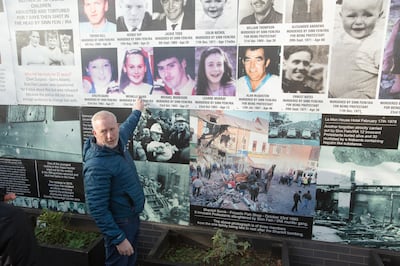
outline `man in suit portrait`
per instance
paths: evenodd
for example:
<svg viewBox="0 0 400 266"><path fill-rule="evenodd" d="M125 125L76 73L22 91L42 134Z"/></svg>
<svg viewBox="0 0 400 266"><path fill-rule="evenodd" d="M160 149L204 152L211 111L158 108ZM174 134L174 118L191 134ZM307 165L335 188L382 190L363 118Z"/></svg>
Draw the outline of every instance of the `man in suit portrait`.
<svg viewBox="0 0 400 266"><path fill-rule="evenodd" d="M303 23L322 22L323 16L322 17L323 9L323 1L321 0L294 0L293 4L292 19L292 23Z"/></svg>
<svg viewBox="0 0 400 266"><path fill-rule="evenodd" d="M119 0L119 4L121 15L117 19L117 32L126 31L141 31L150 30L151 23L152 19L150 14L148 11L148 1L144 0Z"/></svg>
<svg viewBox="0 0 400 266"><path fill-rule="evenodd" d="M195 28L195 13L192 7L193 5L192 0L160 0L160 2L163 12L157 19L153 20L152 30L186 30Z"/></svg>

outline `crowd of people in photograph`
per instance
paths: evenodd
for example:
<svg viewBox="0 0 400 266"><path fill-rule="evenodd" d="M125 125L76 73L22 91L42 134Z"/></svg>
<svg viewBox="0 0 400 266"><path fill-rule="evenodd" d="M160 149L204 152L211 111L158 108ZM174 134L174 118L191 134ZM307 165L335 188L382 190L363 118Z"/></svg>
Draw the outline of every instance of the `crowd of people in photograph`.
<svg viewBox="0 0 400 266"><path fill-rule="evenodd" d="M183 163L189 163L190 153L189 142L192 135L189 128L188 118L189 113L180 111L176 112L169 110L164 110L148 109L143 113L134 136L134 159L143 161L146 160L156 162Z"/></svg>

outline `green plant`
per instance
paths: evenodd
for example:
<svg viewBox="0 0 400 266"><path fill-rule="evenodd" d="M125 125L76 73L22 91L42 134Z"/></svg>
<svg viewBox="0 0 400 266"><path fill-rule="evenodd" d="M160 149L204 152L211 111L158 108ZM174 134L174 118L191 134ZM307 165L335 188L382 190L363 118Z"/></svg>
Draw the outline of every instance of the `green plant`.
<svg viewBox="0 0 400 266"><path fill-rule="evenodd" d="M236 234L230 234L224 235L222 229L218 229L212 238L212 248L208 250L208 251L203 259L205 263L215 263L218 265L227 265L233 263L236 259L238 257L244 256L247 251L250 247L250 243L246 241L238 241Z"/></svg>
<svg viewBox="0 0 400 266"><path fill-rule="evenodd" d="M203 245L191 243L183 236L182 240L178 235L173 235L169 240L168 248L161 258L171 263L178 264L183 263L188 265L205 266L209 266L228 265L233 266L252 265L275 266L282 266L281 254L274 252L270 247L259 247L256 251L248 241L239 241L238 237L232 233L227 233L220 229L219 228L211 238L212 242L212 246L206 249Z"/></svg>
<svg viewBox="0 0 400 266"><path fill-rule="evenodd" d="M70 217L66 217L63 212L56 212L47 210L43 210L42 214L38 216L37 221L37 225L35 229L35 233L37 241L41 244L52 245L71 248L78 249L83 249L89 246L96 239L101 235L96 232L92 232L82 231L76 230L69 228Z"/></svg>

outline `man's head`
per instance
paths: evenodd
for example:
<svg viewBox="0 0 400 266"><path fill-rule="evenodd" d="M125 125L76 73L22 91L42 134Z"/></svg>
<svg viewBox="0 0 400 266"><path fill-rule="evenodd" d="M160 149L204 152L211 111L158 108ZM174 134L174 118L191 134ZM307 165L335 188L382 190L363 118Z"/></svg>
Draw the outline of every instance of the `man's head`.
<svg viewBox="0 0 400 266"><path fill-rule="evenodd" d="M246 74L249 78L251 82L261 82L262 80L267 74L266 69L270 63L270 60L265 53L265 49L262 47L247 47L244 52L244 54L242 57L242 62L244 66Z"/></svg>
<svg viewBox="0 0 400 266"><path fill-rule="evenodd" d="M147 10L147 5L148 1L144 0L120 0L120 6L122 14L124 18L125 23L128 28L129 29L138 28L141 24L144 18L146 10Z"/></svg>
<svg viewBox="0 0 400 266"><path fill-rule="evenodd" d="M61 46L61 51L65 53L68 53L70 50L70 43L71 37L70 35L62 34L61 36L60 34Z"/></svg>
<svg viewBox="0 0 400 266"><path fill-rule="evenodd" d="M223 13L225 5L227 1L228 0L200 0L202 4L203 8L205 14L211 18L215 18L213 19L220 17Z"/></svg>
<svg viewBox="0 0 400 266"><path fill-rule="evenodd" d="M182 15L183 14L185 5L187 0L160 0L160 2L165 14L170 21L173 22L177 22L178 20Z"/></svg>
<svg viewBox="0 0 400 266"><path fill-rule="evenodd" d="M155 60L157 68L158 74L166 86L170 88L175 90L179 90L182 86L186 84L188 77L186 67L187 69L187 60L186 56L188 55L189 51L183 48L179 49L171 47L161 47L156 50L155 55Z"/></svg>
<svg viewBox="0 0 400 266"><path fill-rule="evenodd" d="M119 126L117 122L116 116L112 113L108 111L103 110L94 114L91 120L92 126L92 132L96 140L97 145L106 147L110 148L114 148L118 145L119 135Z"/></svg>
<svg viewBox="0 0 400 266"><path fill-rule="evenodd" d="M39 208L39 199L35 198L33 198L32 201L32 207L35 208Z"/></svg>
<svg viewBox="0 0 400 266"><path fill-rule="evenodd" d="M89 21L94 28L98 28L103 26L106 21L106 13L108 10L108 0L83 0L84 8L84 12L86 15Z"/></svg>
<svg viewBox="0 0 400 266"><path fill-rule="evenodd" d="M182 132L185 131L185 130L187 126L187 122L185 118L181 116L177 116L175 120L174 127L176 128L178 132Z"/></svg>
<svg viewBox="0 0 400 266"><path fill-rule="evenodd" d="M35 47L39 45L40 41L40 35L38 31L32 31L29 38L30 38L30 44Z"/></svg>
<svg viewBox="0 0 400 266"><path fill-rule="evenodd" d="M40 202L40 207L43 209L47 209L48 208L48 204L47 199L41 199Z"/></svg>
<svg viewBox="0 0 400 266"><path fill-rule="evenodd" d="M126 74L131 83L135 85L139 85L142 84L147 70L144 58L144 56L140 50L135 50L131 51L127 51L124 61L123 68L123 70Z"/></svg>
<svg viewBox="0 0 400 266"><path fill-rule="evenodd" d="M345 32L354 38L358 39L362 39L370 35L373 31L378 20L383 14L383 0L344 0L342 4L342 8L340 14Z"/></svg>
<svg viewBox="0 0 400 266"><path fill-rule="evenodd" d="M154 123L150 128L150 132L152 140L155 141L160 141L163 133L161 125L158 123Z"/></svg>
<svg viewBox="0 0 400 266"><path fill-rule="evenodd" d="M50 49L55 49L58 45L58 35L57 31L51 31L47 33L47 37L48 47Z"/></svg>
<svg viewBox="0 0 400 266"><path fill-rule="evenodd" d="M251 0L251 5L254 11L254 13L261 15L264 15L268 13L271 9L273 5L274 0Z"/></svg>
<svg viewBox="0 0 400 266"><path fill-rule="evenodd" d="M148 128L143 128L142 133L142 137L150 137L150 129Z"/></svg>
<svg viewBox="0 0 400 266"><path fill-rule="evenodd" d="M302 82L307 77L313 57L313 53L311 49L307 46L289 46L284 49L284 56L283 69L285 73L285 79L293 81L298 81Z"/></svg>

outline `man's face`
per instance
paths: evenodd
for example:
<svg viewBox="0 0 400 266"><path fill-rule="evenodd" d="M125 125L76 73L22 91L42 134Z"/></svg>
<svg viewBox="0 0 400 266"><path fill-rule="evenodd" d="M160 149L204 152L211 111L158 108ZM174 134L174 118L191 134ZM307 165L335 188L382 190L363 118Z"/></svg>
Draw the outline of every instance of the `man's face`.
<svg viewBox="0 0 400 266"><path fill-rule="evenodd" d="M306 51L300 51L295 53L291 54L287 60L284 60L283 67L283 68L285 72L285 78L289 80L296 81L304 81L305 78L308 74L308 72L310 68L311 58L312 58L310 53Z"/></svg>
<svg viewBox="0 0 400 266"><path fill-rule="evenodd" d="M186 129L185 128L186 123L184 122L178 121L180 122L175 122L175 125L178 132L182 132Z"/></svg>
<svg viewBox="0 0 400 266"><path fill-rule="evenodd" d="M126 73L131 83L135 85L139 85L142 83L145 76L146 71L146 67L143 56L139 54L129 54L131 55L127 55L126 61L124 65L123 69Z"/></svg>
<svg viewBox="0 0 400 266"><path fill-rule="evenodd" d="M66 53L69 52L70 48L70 44L66 42L62 42L61 44L61 48L62 52Z"/></svg>
<svg viewBox="0 0 400 266"><path fill-rule="evenodd" d="M39 208L39 201L37 199L33 199L35 200L32 200L32 207L35 208Z"/></svg>
<svg viewBox="0 0 400 266"><path fill-rule="evenodd" d="M67 212L68 210L68 208L65 202L59 202L58 205L58 211Z"/></svg>
<svg viewBox="0 0 400 266"><path fill-rule="evenodd" d="M99 58L94 60L90 61L87 67L87 72L90 77L95 85L102 86L106 85L111 81L112 77L112 69L110 61L107 59Z"/></svg>
<svg viewBox="0 0 400 266"><path fill-rule="evenodd" d="M255 13L263 15L271 8L273 4L273 0L251 0L251 6L252 6Z"/></svg>
<svg viewBox="0 0 400 266"><path fill-rule="evenodd" d="M250 80L254 82L257 81L261 81L266 75L266 67L270 64L270 60L265 58L264 51L264 49L260 48L259 49L253 50L247 49L244 57L243 62L245 69L245 71Z"/></svg>
<svg viewBox="0 0 400 266"><path fill-rule="evenodd" d="M86 15L89 21L94 27L98 26L99 27L105 23L105 14L108 10L108 0L84 0L84 12Z"/></svg>
<svg viewBox="0 0 400 266"><path fill-rule="evenodd" d="M183 13L184 9L184 7L186 4L186 0L160 0L161 4L166 15L170 21L175 22L178 20Z"/></svg>
<svg viewBox="0 0 400 266"><path fill-rule="evenodd" d="M57 38L51 37L49 38L48 39L48 46L51 50L52 49L56 48L57 44Z"/></svg>
<svg viewBox="0 0 400 266"><path fill-rule="evenodd" d="M109 148L114 148L118 145L119 135L119 127L117 122L113 116L109 115L105 115L105 116L99 118L98 120L94 121L92 134L96 137L96 143L100 146L105 146Z"/></svg>
<svg viewBox="0 0 400 266"><path fill-rule="evenodd" d="M146 9L145 2L145 0L122 0L121 3L121 7L125 23L130 28L138 27L141 23L143 21Z"/></svg>
<svg viewBox="0 0 400 266"><path fill-rule="evenodd" d="M217 18L221 16L223 12L225 4L226 4L226 0L201 0L205 14L212 18Z"/></svg>
<svg viewBox="0 0 400 266"><path fill-rule="evenodd" d="M35 31L33 31L30 36L30 44L35 47L38 45L39 45L40 41L40 36L39 32Z"/></svg>
<svg viewBox="0 0 400 266"><path fill-rule="evenodd" d="M163 81L168 87L173 89L178 88L182 85L183 82L186 78L186 61L184 60L183 59L181 63L176 57L172 57L161 61L157 64L158 72L160 76Z"/></svg>
<svg viewBox="0 0 400 266"><path fill-rule="evenodd" d="M160 141L161 139L161 135L163 134L156 132L152 131L151 134L151 136L152 140L156 141Z"/></svg>
<svg viewBox="0 0 400 266"><path fill-rule="evenodd" d="M374 29L377 22L381 15L381 5L375 0L348 0L343 2L341 13L342 22L345 32L354 38L358 39L362 39L370 35Z"/></svg>
<svg viewBox="0 0 400 266"><path fill-rule="evenodd" d="M41 199L40 202L40 207L43 209L47 209L48 207L47 200L45 199Z"/></svg>

